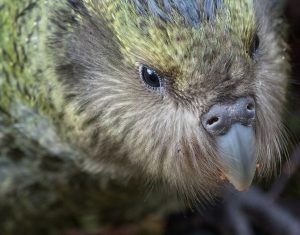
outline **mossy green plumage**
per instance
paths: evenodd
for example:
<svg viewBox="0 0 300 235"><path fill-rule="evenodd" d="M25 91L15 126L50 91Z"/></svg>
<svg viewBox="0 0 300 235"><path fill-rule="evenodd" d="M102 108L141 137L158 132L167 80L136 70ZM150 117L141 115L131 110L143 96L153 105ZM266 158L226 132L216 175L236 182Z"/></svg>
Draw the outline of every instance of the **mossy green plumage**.
<svg viewBox="0 0 300 235"><path fill-rule="evenodd" d="M47 17L50 5L45 1L5 1L1 1L0 28L1 33L0 38L0 58L1 62L0 69L0 108L2 112L8 115L7 119L13 124L17 124L27 128L26 132L28 136L35 136L36 140L46 144L52 138L55 131L48 127L49 135L40 136L35 132L39 128L34 128L42 125L51 126L52 122L50 116L55 108L55 105L51 95L55 81L47 72L50 66L45 52L46 48L45 42L47 33ZM40 114L44 119L39 119Z"/></svg>
<svg viewBox="0 0 300 235"><path fill-rule="evenodd" d="M12 103L17 101L28 105L38 107L38 108L48 106L47 98L45 95L48 91L50 87L51 81L45 79L45 72L48 66L48 61L44 52L45 45L47 18L47 8L44 1L2 1L1 19L1 34L0 38L1 52L1 95L1 106L7 109Z"/></svg>

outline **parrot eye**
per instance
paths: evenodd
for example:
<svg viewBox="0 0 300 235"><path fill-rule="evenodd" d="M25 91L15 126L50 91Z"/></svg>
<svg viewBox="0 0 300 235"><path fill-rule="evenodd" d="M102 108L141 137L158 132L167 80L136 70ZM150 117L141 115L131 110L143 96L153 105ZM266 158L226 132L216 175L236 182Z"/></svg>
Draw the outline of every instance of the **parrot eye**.
<svg viewBox="0 0 300 235"><path fill-rule="evenodd" d="M157 73L153 70L144 65L140 65L139 72L140 72L140 76L143 81L148 88L155 90L159 89L161 86L161 79Z"/></svg>
<svg viewBox="0 0 300 235"><path fill-rule="evenodd" d="M250 49L250 53L249 53L252 59L254 57L256 52L257 52L258 49L260 44L260 40L257 34L256 33L252 41Z"/></svg>

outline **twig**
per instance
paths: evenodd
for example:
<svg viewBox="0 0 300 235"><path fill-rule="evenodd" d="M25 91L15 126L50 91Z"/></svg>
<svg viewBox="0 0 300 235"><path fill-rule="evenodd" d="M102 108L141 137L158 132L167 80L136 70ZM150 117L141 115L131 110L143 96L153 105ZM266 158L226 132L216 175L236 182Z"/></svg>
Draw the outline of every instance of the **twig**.
<svg viewBox="0 0 300 235"><path fill-rule="evenodd" d="M229 222L230 222L235 234L252 235L253 235L253 233L247 217L246 216L240 209L237 205L231 202L227 204L227 208L226 209L228 216Z"/></svg>
<svg viewBox="0 0 300 235"><path fill-rule="evenodd" d="M295 174L297 170L300 166L300 144L298 144L292 154L290 159L286 162L283 168L282 175L275 181L270 190L268 193L269 196L274 200L276 200L278 198L285 188L291 177Z"/></svg>

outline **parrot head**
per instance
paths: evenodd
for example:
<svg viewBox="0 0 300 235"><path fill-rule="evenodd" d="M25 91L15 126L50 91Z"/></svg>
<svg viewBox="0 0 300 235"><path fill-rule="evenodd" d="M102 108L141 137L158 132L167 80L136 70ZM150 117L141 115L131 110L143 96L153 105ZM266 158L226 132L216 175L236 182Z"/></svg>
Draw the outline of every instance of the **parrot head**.
<svg viewBox="0 0 300 235"><path fill-rule="evenodd" d="M96 170L118 169L153 182L157 181L170 185L189 198L208 197L229 181L238 191L247 189L255 176L260 177L267 175L274 170L279 159L284 132L281 122L281 114L285 99L286 77L288 69L284 42L278 30L281 20L275 16L270 1L199 0L118 0L114 1L96 0L70 0L52 17L57 29L50 39L57 78L62 84L65 97L66 113L74 123L73 141L87 156L90 168Z"/></svg>

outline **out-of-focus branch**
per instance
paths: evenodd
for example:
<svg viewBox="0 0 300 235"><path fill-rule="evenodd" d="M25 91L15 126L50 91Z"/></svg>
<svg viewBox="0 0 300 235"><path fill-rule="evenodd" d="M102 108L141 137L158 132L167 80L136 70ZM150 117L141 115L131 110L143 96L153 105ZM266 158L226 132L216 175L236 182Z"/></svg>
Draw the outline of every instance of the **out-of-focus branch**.
<svg viewBox="0 0 300 235"><path fill-rule="evenodd" d="M227 205L226 210L228 215L228 219L231 224L235 234L252 235L253 235L252 229L248 219L246 215L240 210L239 205L232 202L229 202Z"/></svg>
<svg viewBox="0 0 300 235"><path fill-rule="evenodd" d="M274 200L278 198L281 193L282 193L290 179L296 172L299 169L300 165L300 144L298 144L292 154L290 158L284 165L281 176L276 180L268 193L269 196Z"/></svg>

